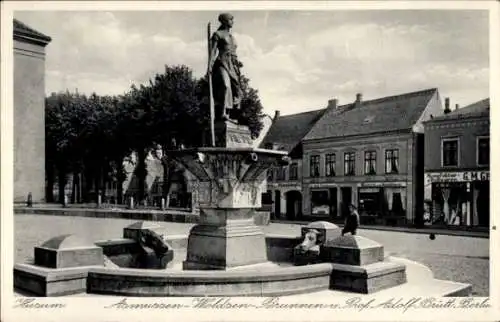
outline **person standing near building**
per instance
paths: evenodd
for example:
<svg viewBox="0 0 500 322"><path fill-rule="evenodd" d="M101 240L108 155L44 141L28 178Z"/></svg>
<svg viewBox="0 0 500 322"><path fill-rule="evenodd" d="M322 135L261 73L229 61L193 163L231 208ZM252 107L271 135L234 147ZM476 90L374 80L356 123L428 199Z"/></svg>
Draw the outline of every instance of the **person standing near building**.
<svg viewBox="0 0 500 322"><path fill-rule="evenodd" d="M357 228L359 227L360 219L359 214L356 208L353 204L349 204L349 214L346 218L345 220L345 224L342 230L342 236L349 232L352 234L350 235L356 235Z"/></svg>

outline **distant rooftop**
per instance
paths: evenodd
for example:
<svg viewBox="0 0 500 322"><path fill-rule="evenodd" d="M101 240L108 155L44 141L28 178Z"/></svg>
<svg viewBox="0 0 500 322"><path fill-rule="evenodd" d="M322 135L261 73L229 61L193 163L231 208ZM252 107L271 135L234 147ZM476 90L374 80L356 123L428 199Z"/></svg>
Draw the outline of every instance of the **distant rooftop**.
<svg viewBox="0 0 500 322"><path fill-rule="evenodd" d="M448 113L432 119L427 122L430 122L446 120L459 119L467 117L476 117L489 116L490 110L490 98L485 99L481 100L466 106L462 108L456 109Z"/></svg>
<svg viewBox="0 0 500 322"><path fill-rule="evenodd" d="M278 149L290 152L293 148L299 144L304 137L314 125L317 120L322 116L326 109L322 109L287 115L277 116L270 128L267 134L261 143L261 147L265 147L269 143L277 145Z"/></svg>

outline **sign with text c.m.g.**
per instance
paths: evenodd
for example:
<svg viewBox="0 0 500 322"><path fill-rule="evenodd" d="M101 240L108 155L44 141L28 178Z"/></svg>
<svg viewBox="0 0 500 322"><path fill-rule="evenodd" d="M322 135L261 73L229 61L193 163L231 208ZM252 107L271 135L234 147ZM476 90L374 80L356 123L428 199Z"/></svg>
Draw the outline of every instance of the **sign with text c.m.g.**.
<svg viewBox="0 0 500 322"><path fill-rule="evenodd" d="M430 182L463 182L484 181L490 181L490 175L489 171L463 171L461 172L445 172L427 173L427 176Z"/></svg>

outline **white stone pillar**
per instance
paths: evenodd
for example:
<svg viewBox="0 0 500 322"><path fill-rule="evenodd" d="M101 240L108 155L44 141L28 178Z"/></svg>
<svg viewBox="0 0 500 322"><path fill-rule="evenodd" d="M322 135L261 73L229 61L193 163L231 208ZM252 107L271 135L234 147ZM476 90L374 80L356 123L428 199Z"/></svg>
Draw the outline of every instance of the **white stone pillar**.
<svg viewBox="0 0 500 322"><path fill-rule="evenodd" d="M467 183L467 193L466 212L466 225L469 226L471 225L471 204L470 200L471 194L471 184L469 183Z"/></svg>
<svg viewBox="0 0 500 322"><path fill-rule="evenodd" d="M280 190L280 208L281 214L279 215L286 215L286 205L287 207L286 200L286 196L284 192Z"/></svg>

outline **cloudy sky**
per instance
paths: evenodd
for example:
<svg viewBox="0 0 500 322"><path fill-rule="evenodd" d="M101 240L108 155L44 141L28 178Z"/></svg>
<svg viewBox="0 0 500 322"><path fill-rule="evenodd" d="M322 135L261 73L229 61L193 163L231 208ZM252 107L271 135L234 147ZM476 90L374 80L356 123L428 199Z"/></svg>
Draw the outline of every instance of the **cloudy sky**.
<svg viewBox="0 0 500 322"><path fill-rule="evenodd" d="M381 11L232 11L236 21L233 31L238 43L238 54L244 65L242 72L251 79L251 86L259 90L265 112L272 115L277 108L286 114L326 107L328 99L338 98L340 104L352 102L359 91L365 99L375 98L435 87L439 88L442 97L450 97L452 104L466 105L489 96L489 51L488 12L476 10L425 10L417 11L385 10ZM53 40L47 48L46 69L46 93L77 88L80 93L120 94L128 90L132 83L140 84L164 69L164 65L186 64L194 70L196 76L201 76L206 70L206 23L211 22L214 30L218 25L217 19L218 11L118 11L114 12L50 11L16 11L14 17L45 34L51 36Z"/></svg>

